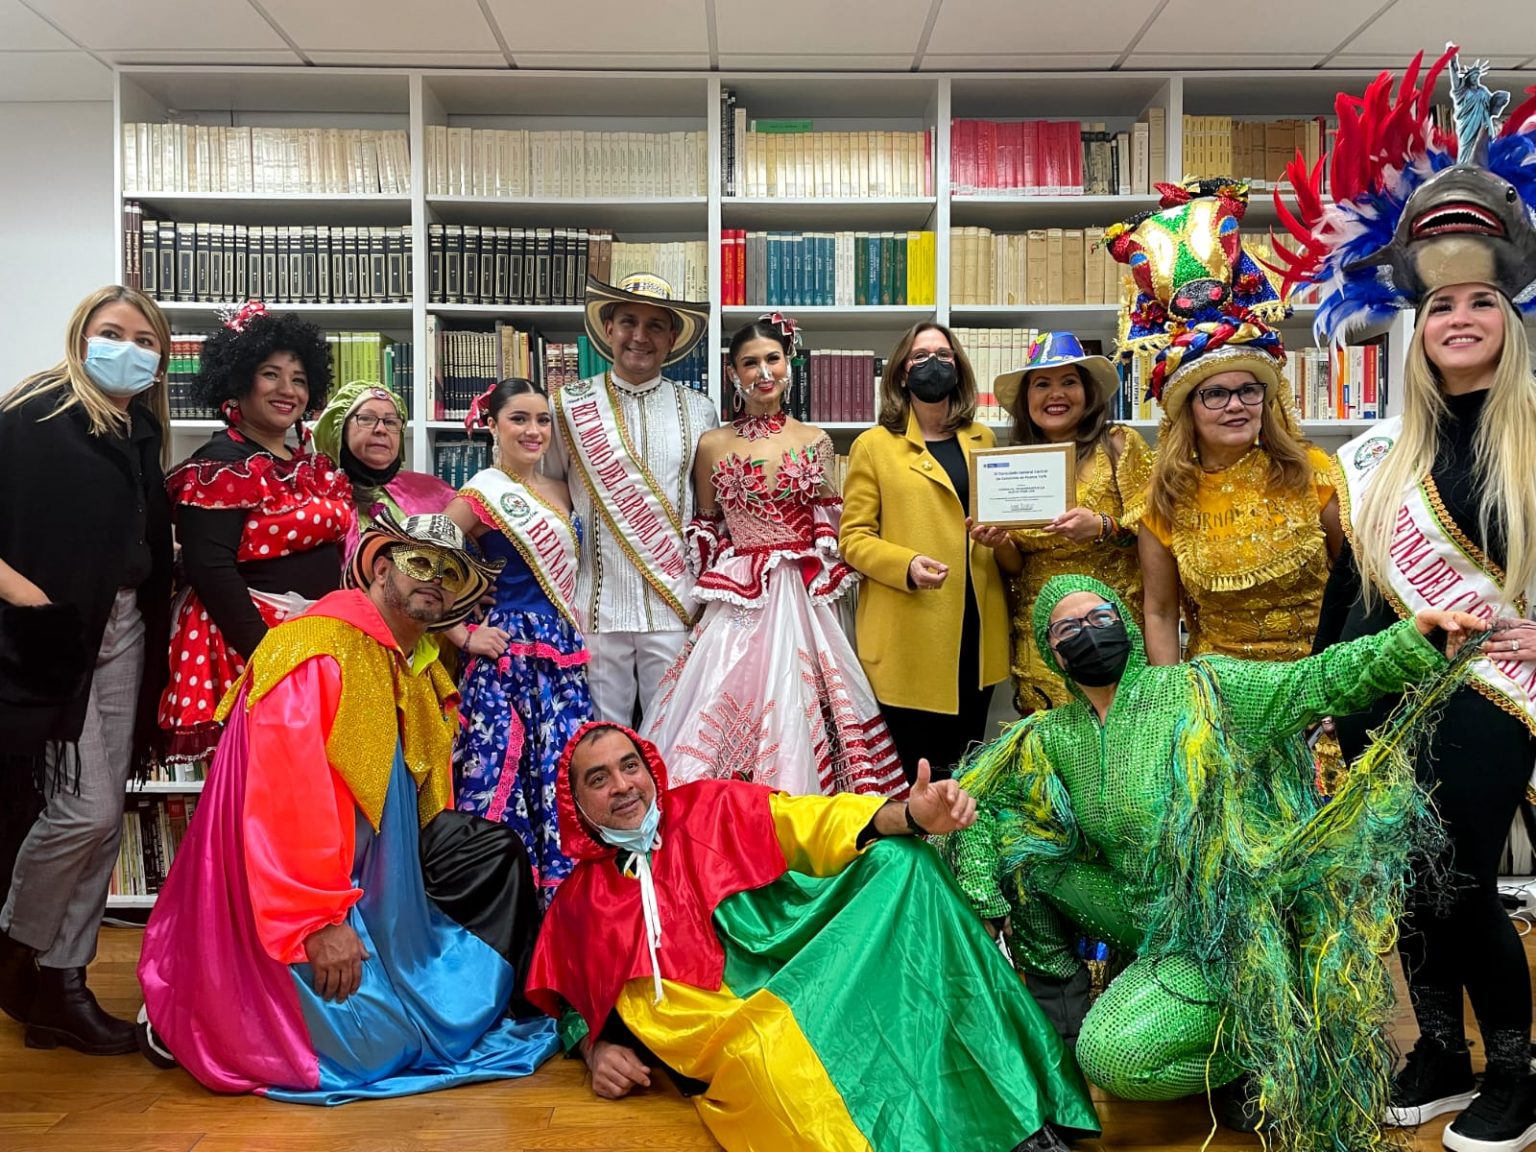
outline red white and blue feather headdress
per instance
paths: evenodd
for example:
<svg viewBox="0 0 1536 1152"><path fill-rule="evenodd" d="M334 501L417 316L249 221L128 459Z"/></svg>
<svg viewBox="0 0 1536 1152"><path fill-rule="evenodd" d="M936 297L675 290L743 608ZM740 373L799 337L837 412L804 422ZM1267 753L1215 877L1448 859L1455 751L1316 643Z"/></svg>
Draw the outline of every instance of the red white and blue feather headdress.
<svg viewBox="0 0 1536 1152"><path fill-rule="evenodd" d="M1277 189L1275 200L1282 224L1296 243L1291 248L1275 240L1276 270L1285 276L1283 294L1301 282L1321 287L1315 331L1319 339L1337 343L1388 321L1396 310L1415 307L1426 295L1449 284L1479 282L1497 286L1522 312L1536 311L1536 94L1505 116L1510 97L1485 87L1486 61L1461 68L1457 47L1450 44L1420 80L1423 52L1414 58L1393 95L1394 74L1384 71L1359 97L1341 92L1334 103L1339 122L1335 146L1309 171L1299 154L1285 170L1294 208ZM1448 68L1454 109L1455 135L1434 126L1432 103L1437 80Z"/></svg>

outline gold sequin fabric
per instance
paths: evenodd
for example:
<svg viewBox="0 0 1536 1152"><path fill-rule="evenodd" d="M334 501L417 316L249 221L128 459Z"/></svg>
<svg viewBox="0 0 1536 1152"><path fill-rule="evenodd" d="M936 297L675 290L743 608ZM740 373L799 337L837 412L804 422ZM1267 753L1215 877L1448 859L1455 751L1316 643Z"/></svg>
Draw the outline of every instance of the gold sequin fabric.
<svg viewBox="0 0 1536 1152"><path fill-rule="evenodd" d="M418 813L422 824L452 805L451 753L454 730L456 688L439 662L431 660L421 672L413 675L408 660L347 622L328 616L302 616L271 629L220 706L216 719L225 719L243 683L251 684L245 705L249 709L305 661L324 654L335 658L341 670L342 692L326 745L327 759L346 784L372 826L379 829L397 742L418 789ZM387 723L393 713L399 723Z"/></svg>
<svg viewBox="0 0 1536 1152"><path fill-rule="evenodd" d="M1127 522L1126 509L1149 483L1153 456L1145 440L1133 429L1114 425L1110 433L1124 444L1116 461L1102 442L1077 468L1077 505L1112 516L1123 525L1120 537L1102 542L1080 542L1040 529L1016 529L1012 535L1023 556L1024 572L1011 582L1010 597L1013 640L1011 670L1015 686L1015 704L1019 711L1057 707L1071 698L1059 675L1043 663L1034 641L1031 622L1032 607L1046 581L1057 575L1078 574L1096 576L1124 598L1139 625L1141 621L1142 581L1132 524Z"/></svg>

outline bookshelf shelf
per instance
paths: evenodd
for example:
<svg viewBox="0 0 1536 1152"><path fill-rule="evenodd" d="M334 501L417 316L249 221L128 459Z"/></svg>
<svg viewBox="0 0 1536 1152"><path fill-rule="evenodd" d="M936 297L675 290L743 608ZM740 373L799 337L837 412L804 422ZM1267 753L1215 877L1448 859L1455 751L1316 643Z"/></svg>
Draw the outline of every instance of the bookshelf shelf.
<svg viewBox="0 0 1536 1152"><path fill-rule="evenodd" d="M547 324L559 329L570 328L574 330L582 328L584 310L581 305L496 305L472 304L429 303L425 308L431 314L458 319L504 320Z"/></svg>
<svg viewBox="0 0 1536 1152"><path fill-rule="evenodd" d="M702 196L643 199L616 197L570 199L558 198L521 198L435 195L424 198L429 211L442 223L542 226L586 226L611 228L619 232L654 234L705 234L708 221L708 199Z"/></svg>
<svg viewBox="0 0 1536 1152"><path fill-rule="evenodd" d="M343 329L375 328L403 330L410 327L412 308L408 303L386 304L334 304L292 303L270 305L270 311L277 313L294 312L320 325ZM231 303L179 302L160 301L160 305L174 325L180 322L204 323L210 326L218 323L220 310L239 306Z"/></svg>
<svg viewBox="0 0 1536 1152"><path fill-rule="evenodd" d="M722 197L721 218L725 227L815 230L918 230L932 227L938 201L931 197Z"/></svg>
<svg viewBox="0 0 1536 1152"><path fill-rule="evenodd" d="M951 324L958 327L1011 326L1061 330L1087 329L1106 330L1115 327L1119 306L1099 304L993 304L989 305L952 305L949 314Z"/></svg>
<svg viewBox="0 0 1536 1152"><path fill-rule="evenodd" d="M110 908L131 909L152 909L155 905L157 897L153 895L126 895L112 894L107 897L106 906Z"/></svg>
<svg viewBox="0 0 1536 1152"><path fill-rule="evenodd" d="M766 312L777 310L800 321L806 328L810 338L814 343L816 330L884 331L899 332L920 321L935 318L936 310L933 305L910 306L869 306L857 307L765 305L748 305L721 309L722 335L727 336L741 325L757 319ZM883 355L886 349L877 349L877 354Z"/></svg>
<svg viewBox="0 0 1536 1152"><path fill-rule="evenodd" d="M379 194L293 194L233 193L123 192L122 200L140 202L147 217L215 223L269 224L404 224L411 219L412 199L409 195Z"/></svg>
<svg viewBox="0 0 1536 1152"><path fill-rule="evenodd" d="M995 230L1020 231L1032 226L1107 226L1158 206L1158 196L1050 196L980 193L976 194L954 194L950 204L950 226L985 226Z"/></svg>
<svg viewBox="0 0 1536 1152"><path fill-rule="evenodd" d="M172 432L214 432L227 426L224 420L184 418L172 418L170 423Z"/></svg>
<svg viewBox="0 0 1536 1152"><path fill-rule="evenodd" d="M204 788L205 781L147 781L139 783L130 781L127 790L130 794L149 794L182 795L200 793Z"/></svg>

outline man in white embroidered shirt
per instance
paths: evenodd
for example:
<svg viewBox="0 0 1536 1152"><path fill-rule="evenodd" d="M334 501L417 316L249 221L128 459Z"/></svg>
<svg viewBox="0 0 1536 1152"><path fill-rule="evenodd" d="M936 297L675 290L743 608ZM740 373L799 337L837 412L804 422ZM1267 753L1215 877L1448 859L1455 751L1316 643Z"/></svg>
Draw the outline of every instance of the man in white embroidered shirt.
<svg viewBox="0 0 1536 1152"><path fill-rule="evenodd" d="M707 395L664 378L662 369L685 358L708 330L709 304L674 300L671 285L655 275L634 274L614 286L589 278L586 291L586 329L596 351L613 362L613 371L562 386L554 395L556 433L548 457L551 469L568 477L574 506L585 527L576 590L576 613L590 651L589 680L596 718L630 725L637 705L643 710L680 652L697 611L682 533L693 514L692 470L698 437L719 420Z"/></svg>

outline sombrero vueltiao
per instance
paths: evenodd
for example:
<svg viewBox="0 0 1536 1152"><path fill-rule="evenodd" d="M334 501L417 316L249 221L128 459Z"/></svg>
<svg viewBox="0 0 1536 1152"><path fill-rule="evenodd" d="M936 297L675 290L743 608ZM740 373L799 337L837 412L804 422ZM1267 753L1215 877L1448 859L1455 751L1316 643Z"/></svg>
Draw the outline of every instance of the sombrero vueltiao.
<svg viewBox="0 0 1536 1152"><path fill-rule="evenodd" d="M1120 389L1120 380L1113 366L1105 356L1088 354L1073 333L1046 331L1036 336L1030 344L1024 366L999 375L994 379L994 394L999 405L1011 410L1025 376L1032 370L1081 365L1080 373L1085 383L1091 381L1101 399L1107 401Z"/></svg>
<svg viewBox="0 0 1536 1152"><path fill-rule="evenodd" d="M588 276L585 299L585 325L588 336L598 354L612 362L614 357L605 329L603 311L621 303L642 304L661 308L671 313L674 319L676 334L670 351L663 362L663 368L676 363L688 355L708 330L710 304L673 299L673 287L662 278L648 273L637 273L626 277L616 287Z"/></svg>
<svg viewBox="0 0 1536 1152"><path fill-rule="evenodd" d="M398 545L433 548L454 555L465 567L470 576L466 586L448 606L443 618L431 627L431 632L444 631L463 621L473 610L501 571L504 561L485 561L474 556L466 548L463 533L453 521L443 514L413 515L398 523L387 510L381 509L363 534L344 573L344 586L366 590L371 583L373 563L384 549Z"/></svg>

